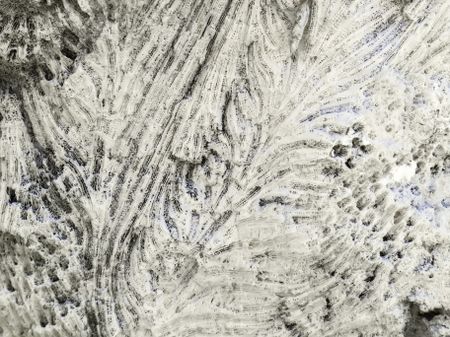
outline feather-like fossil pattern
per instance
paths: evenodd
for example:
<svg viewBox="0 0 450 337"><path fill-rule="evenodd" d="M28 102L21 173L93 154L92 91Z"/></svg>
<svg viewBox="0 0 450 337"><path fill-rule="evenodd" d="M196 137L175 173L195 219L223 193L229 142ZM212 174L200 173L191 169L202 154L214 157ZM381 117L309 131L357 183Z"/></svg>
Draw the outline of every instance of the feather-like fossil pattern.
<svg viewBox="0 0 450 337"><path fill-rule="evenodd" d="M441 0L61 0L0 1L0 337L119 337L232 336L309 337L450 337L450 2Z"/></svg>

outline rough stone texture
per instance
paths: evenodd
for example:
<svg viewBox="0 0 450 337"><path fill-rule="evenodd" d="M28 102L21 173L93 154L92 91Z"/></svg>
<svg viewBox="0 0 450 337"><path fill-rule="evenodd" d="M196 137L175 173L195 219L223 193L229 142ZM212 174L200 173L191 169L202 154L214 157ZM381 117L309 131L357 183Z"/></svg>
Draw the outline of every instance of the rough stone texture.
<svg viewBox="0 0 450 337"><path fill-rule="evenodd" d="M450 1L444 0L0 0L0 337L156 337L165 336L376 337L450 337Z"/></svg>

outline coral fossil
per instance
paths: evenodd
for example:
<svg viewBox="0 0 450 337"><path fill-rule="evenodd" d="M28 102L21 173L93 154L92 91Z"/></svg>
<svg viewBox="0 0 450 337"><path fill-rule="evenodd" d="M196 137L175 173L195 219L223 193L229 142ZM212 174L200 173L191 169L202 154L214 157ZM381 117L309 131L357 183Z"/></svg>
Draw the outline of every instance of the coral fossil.
<svg viewBox="0 0 450 337"><path fill-rule="evenodd" d="M427 337L450 336L450 47L450 3L445 0L164 0L0 0L0 337L131 337L162 336Z"/></svg>

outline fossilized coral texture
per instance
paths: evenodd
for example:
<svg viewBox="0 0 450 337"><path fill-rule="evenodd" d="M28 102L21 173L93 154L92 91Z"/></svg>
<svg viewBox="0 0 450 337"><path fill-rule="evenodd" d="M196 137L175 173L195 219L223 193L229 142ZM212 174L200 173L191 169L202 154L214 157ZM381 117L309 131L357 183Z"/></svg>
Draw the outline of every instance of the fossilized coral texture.
<svg viewBox="0 0 450 337"><path fill-rule="evenodd" d="M0 337L133 337L162 336L427 337L450 336L450 37L450 1L444 0L51 0L0 0Z"/></svg>

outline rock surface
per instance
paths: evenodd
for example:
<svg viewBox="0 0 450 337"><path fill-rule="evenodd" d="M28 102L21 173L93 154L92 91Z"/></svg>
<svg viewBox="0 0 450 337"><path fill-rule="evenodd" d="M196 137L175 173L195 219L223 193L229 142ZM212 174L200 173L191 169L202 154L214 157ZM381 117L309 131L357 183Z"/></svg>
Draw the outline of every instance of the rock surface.
<svg viewBox="0 0 450 337"><path fill-rule="evenodd" d="M111 0L0 0L0 337L145 337L150 336L439 337L450 336L450 2L443 0Z"/></svg>

